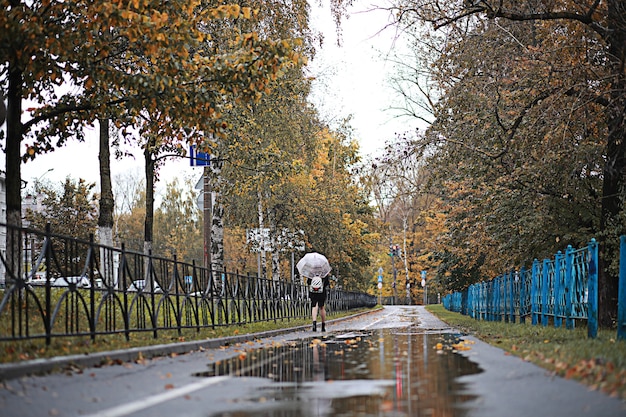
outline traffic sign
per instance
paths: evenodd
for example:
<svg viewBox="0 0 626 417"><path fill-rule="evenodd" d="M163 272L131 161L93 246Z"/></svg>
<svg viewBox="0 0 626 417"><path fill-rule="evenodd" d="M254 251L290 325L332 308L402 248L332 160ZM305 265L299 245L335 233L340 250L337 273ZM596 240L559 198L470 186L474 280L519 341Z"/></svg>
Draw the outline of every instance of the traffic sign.
<svg viewBox="0 0 626 417"><path fill-rule="evenodd" d="M190 145L190 166L209 166L210 164L211 155L209 153L198 151L196 149L196 145Z"/></svg>

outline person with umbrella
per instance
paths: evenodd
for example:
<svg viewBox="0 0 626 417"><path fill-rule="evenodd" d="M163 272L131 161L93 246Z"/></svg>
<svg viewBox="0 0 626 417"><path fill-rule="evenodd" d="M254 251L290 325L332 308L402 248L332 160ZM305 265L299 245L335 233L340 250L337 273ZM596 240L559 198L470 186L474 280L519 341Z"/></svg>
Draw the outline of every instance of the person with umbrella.
<svg viewBox="0 0 626 417"><path fill-rule="evenodd" d="M297 263L296 267L301 275L306 279L306 283L308 287L312 308L312 319L313 323L312 327L313 331L317 331L317 317L319 309L321 320L321 331L325 333L325 320L326 318L325 305L327 289L330 285L328 276L331 270L330 264L325 256L316 252L308 253Z"/></svg>

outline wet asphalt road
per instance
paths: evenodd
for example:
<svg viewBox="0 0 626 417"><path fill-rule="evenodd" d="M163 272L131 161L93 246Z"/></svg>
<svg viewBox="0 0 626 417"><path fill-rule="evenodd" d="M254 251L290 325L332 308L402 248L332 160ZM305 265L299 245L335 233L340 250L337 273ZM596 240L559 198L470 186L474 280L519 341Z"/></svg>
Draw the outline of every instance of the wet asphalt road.
<svg viewBox="0 0 626 417"><path fill-rule="evenodd" d="M568 416L626 416L626 404L575 382L554 377L542 369L468 336L462 336L419 306L388 306L383 310L329 323L326 334L314 333L308 328L299 328L283 334L266 334L255 339L244 339L196 348L193 352L133 361L111 366L76 368L43 376L19 376L19 369L0 367L0 375L13 377L4 381L0 389L0 416L156 416L382 416ZM162 346L159 353L181 351L173 346Z"/></svg>

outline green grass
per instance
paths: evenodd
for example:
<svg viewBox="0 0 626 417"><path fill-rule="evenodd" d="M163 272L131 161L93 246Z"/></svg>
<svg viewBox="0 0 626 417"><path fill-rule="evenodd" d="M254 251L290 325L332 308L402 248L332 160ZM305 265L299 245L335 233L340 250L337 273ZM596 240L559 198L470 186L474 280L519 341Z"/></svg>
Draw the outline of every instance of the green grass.
<svg viewBox="0 0 626 417"><path fill-rule="evenodd" d="M310 324L310 318L295 319L260 322L243 325L234 325L202 329L198 331L185 328L179 336L178 331L158 331L158 337L154 338L152 332L132 333L128 342L122 334L97 336L95 341L91 341L88 337L64 337L54 338L50 345L46 345L43 339L6 342L0 342L0 363L9 363L42 358L110 351L145 346L212 339L243 334L248 334L296 327ZM373 309L362 308L338 312L327 315L329 320L352 315Z"/></svg>
<svg viewBox="0 0 626 417"><path fill-rule="evenodd" d="M463 315L445 310L442 305L431 305L426 308L445 322L490 344L501 348L510 354L520 357L527 361L532 362L560 376L577 380L596 390L600 390L610 395L626 400L626 341L616 341L616 330L600 330L596 339L588 339L586 327L582 327L572 330L561 328L534 326L530 324L479 321Z"/></svg>

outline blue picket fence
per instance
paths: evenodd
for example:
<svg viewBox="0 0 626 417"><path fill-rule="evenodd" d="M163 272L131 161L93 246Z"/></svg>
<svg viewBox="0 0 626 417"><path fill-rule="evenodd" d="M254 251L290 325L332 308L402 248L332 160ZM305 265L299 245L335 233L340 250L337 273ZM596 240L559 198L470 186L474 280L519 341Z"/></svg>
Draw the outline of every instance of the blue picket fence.
<svg viewBox="0 0 626 417"><path fill-rule="evenodd" d="M514 322L518 319L523 323L529 317L533 325L548 326L551 321L555 327L562 327L564 322L567 329L573 329L577 320L586 320L589 338L596 338L598 330L598 244L593 238L585 248L575 249L569 246L563 254L560 250L553 259L535 260L530 268L523 267L517 271L511 271L491 280L474 284L465 290L446 295L442 301L446 309L468 315L479 320ZM626 235L620 237L620 270L618 320L618 339L626 340Z"/></svg>

